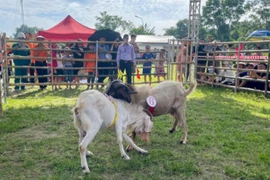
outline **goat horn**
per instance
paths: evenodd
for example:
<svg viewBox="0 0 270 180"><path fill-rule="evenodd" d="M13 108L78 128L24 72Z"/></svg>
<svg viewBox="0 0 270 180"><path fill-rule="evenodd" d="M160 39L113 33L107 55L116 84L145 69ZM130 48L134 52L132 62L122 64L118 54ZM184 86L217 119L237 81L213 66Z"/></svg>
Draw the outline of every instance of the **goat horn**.
<svg viewBox="0 0 270 180"><path fill-rule="evenodd" d="M114 83L113 87L116 89L121 88L123 87L127 89L127 93L132 94L136 93L137 92L133 92L126 84L119 82L118 83Z"/></svg>

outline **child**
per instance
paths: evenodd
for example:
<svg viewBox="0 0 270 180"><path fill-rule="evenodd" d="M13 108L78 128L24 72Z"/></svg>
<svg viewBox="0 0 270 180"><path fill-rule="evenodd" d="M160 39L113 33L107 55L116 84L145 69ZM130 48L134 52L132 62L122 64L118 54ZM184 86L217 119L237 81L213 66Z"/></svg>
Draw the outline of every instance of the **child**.
<svg viewBox="0 0 270 180"><path fill-rule="evenodd" d="M71 49L67 47L64 48L64 49L63 63L64 68L64 72L65 78L64 76L64 81L68 83L67 85L67 89L71 89L71 84L70 84L73 80L73 69L70 69L74 67L73 66L74 62L71 60L69 59L73 57L71 56L69 51L66 51Z"/></svg>
<svg viewBox="0 0 270 180"><path fill-rule="evenodd" d="M160 76L164 78L164 80L166 80L165 76L164 63L166 61L165 56L165 49L161 49L159 54L156 56L156 60L165 60L163 61L157 61L155 64L155 73L158 79L158 82L160 82Z"/></svg>
<svg viewBox="0 0 270 180"><path fill-rule="evenodd" d="M154 58L153 52L152 54L150 51L150 45L146 45L145 48L145 53L143 53L142 58L143 59L144 59L150 62L147 62L143 63L143 68L144 82L146 82L146 78L147 74L149 77L149 81L151 86L151 70L152 62L148 60L153 60Z"/></svg>
<svg viewBox="0 0 270 180"><path fill-rule="evenodd" d="M94 83L95 75L96 64L96 60L98 60L96 55L95 48L94 44L93 43L89 43L87 46L86 51L84 55L84 59L86 59L85 63L84 61L84 66L85 70L88 74L88 76L87 83ZM93 89L93 84L91 85L91 89ZM88 84L87 89L89 89L90 85L89 86Z"/></svg>

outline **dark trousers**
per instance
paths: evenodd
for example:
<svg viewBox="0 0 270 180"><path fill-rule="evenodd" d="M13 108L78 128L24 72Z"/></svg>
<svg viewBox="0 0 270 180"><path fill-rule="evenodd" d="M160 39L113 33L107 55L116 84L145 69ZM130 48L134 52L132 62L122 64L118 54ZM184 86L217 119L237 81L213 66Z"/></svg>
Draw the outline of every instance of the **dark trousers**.
<svg viewBox="0 0 270 180"><path fill-rule="evenodd" d="M34 75L35 69L35 63L31 63L31 66L29 72L30 70L30 76L34 76L35 74ZM34 78L30 78L30 83L35 83L35 78L33 77Z"/></svg>
<svg viewBox="0 0 270 180"><path fill-rule="evenodd" d="M104 74L105 74L104 69L103 69L105 65L104 62L98 62L98 81L99 83L103 83L104 79L105 79Z"/></svg>
<svg viewBox="0 0 270 180"><path fill-rule="evenodd" d="M14 84L23 83L27 83L27 79L26 77L24 78L19 77L17 78L16 76L27 76L28 72L28 69L26 68L16 68L15 70L15 77L16 77L14 81L16 83ZM20 87L21 87L21 90L24 90L25 88L24 84L23 86L18 86L16 84L15 89L15 90L19 90Z"/></svg>
<svg viewBox="0 0 270 180"><path fill-rule="evenodd" d="M42 69L38 67L36 67L37 74L38 76L42 76L47 75L47 69L44 68ZM42 61L42 62L37 61L35 64L35 66L47 67L47 65L46 61ZM48 81L47 77L38 77L39 84L40 83L46 83ZM40 85L40 88L43 89L47 87L47 85Z"/></svg>
<svg viewBox="0 0 270 180"><path fill-rule="evenodd" d="M115 69L110 69L109 72L110 81L112 81L116 79L117 79L117 66L116 62L110 62L110 66L108 66Z"/></svg>
<svg viewBox="0 0 270 180"><path fill-rule="evenodd" d="M130 84L131 84L131 76L132 72L133 62L131 61L120 60L120 69L124 74L124 70L126 70L127 79L127 83Z"/></svg>
<svg viewBox="0 0 270 180"><path fill-rule="evenodd" d="M95 77L95 73L93 72L88 72L88 74L87 83L91 83L89 82L94 83Z"/></svg>

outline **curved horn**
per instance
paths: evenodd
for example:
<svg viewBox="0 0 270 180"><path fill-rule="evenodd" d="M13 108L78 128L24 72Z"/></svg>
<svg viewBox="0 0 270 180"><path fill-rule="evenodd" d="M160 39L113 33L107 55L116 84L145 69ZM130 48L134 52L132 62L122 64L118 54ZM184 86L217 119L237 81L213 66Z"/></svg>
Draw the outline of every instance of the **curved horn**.
<svg viewBox="0 0 270 180"><path fill-rule="evenodd" d="M150 117L150 119L153 123L153 116L147 109L143 109L143 111L147 113Z"/></svg>
<svg viewBox="0 0 270 180"><path fill-rule="evenodd" d="M121 88L124 87L127 91L127 93L132 94L133 92L127 85L121 82L116 82L118 83L114 83L113 86L115 89Z"/></svg>

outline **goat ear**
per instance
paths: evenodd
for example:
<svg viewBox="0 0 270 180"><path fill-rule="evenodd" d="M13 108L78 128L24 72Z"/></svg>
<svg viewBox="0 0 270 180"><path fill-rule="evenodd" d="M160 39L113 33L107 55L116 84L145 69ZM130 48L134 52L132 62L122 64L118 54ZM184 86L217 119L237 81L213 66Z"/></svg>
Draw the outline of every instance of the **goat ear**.
<svg viewBox="0 0 270 180"><path fill-rule="evenodd" d="M145 132L151 132L151 131L153 127L153 123L148 115L147 117L146 115L145 120Z"/></svg>

